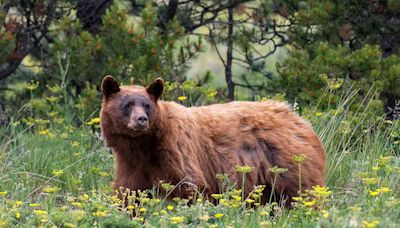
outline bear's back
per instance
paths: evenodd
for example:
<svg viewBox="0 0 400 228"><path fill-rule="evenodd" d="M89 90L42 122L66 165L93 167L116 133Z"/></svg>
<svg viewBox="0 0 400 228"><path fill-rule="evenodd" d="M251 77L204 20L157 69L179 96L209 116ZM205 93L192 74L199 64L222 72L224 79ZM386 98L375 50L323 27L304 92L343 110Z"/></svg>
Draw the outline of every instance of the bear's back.
<svg viewBox="0 0 400 228"><path fill-rule="evenodd" d="M322 144L309 123L297 115L287 104L270 101L264 102L232 102L224 104L186 108L175 103L168 102L164 104L174 116L168 120L173 122L177 137L181 144L196 142L193 151L181 151L186 154L188 161L192 155L206 173L205 178L212 181L216 173L227 173L231 176L233 181L240 181L241 176L236 174L235 165L249 165L255 167L254 173L249 174L248 189L257 184L263 184L270 185L271 175L268 170L275 166L287 168L288 172L279 176L276 186L279 191L285 190L288 195L295 195L298 188L298 164L293 160L293 156L303 154L308 158L303 162L302 180L303 189L308 189L314 185L324 185L325 163L325 154ZM212 187L216 183L209 183Z"/></svg>

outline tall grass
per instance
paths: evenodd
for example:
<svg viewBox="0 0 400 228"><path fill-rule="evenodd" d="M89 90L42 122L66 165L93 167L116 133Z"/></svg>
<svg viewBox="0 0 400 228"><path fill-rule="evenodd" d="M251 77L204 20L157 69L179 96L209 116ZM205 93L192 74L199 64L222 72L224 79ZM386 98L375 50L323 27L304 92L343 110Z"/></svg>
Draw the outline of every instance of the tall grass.
<svg viewBox="0 0 400 228"><path fill-rule="evenodd" d="M400 176L399 144L395 143L400 131L399 123L395 121L388 121L372 112L367 98L362 107L356 110L350 109L355 92L350 91L337 103L336 107L323 113L312 112L307 116L322 140L328 154L326 185L331 191L326 198L309 199L305 197L297 202L293 210L288 210L273 203L265 205L257 205L257 197L244 199L241 193L229 187L226 192L215 195L217 206L200 199L188 207L186 199L164 200L149 197L143 193L133 203L132 207L119 208L120 201L114 197L111 189L114 169L113 157L94 132L99 130L95 125L83 125L76 127L72 120L59 124L51 122L45 130L36 123L28 126L19 121L21 116L18 112L8 125L0 129L0 227L19 226L93 226L176 226L180 225L210 227L241 226L253 227L264 226L297 227L319 226L328 227L353 227L368 226L395 227L400 224ZM318 207L310 207L313 199ZM163 185L154 188L170 188ZM236 201L235 194L241 199ZM137 215L132 217L132 211Z"/></svg>

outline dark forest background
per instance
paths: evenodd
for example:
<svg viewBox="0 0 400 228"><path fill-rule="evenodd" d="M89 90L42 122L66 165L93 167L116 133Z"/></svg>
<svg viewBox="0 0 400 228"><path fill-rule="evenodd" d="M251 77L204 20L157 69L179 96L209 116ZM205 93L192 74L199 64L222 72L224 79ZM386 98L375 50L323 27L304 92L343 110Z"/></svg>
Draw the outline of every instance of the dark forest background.
<svg viewBox="0 0 400 228"><path fill-rule="evenodd" d="M75 0L23 0L17 1L1 0L0 15L0 105L3 118L8 118L29 102L33 113L47 113L50 102L84 112L85 117L98 110L100 98L99 87L101 80L108 73L125 83L145 84L158 76L169 82L165 99L173 99L180 95L189 95L193 104L200 104L233 100L259 100L265 98L278 98L303 107L318 104L318 109L330 109L344 93L356 91L354 106L359 107L366 98L371 100L371 107L378 112L387 114L387 118L393 118L400 95L400 2L396 0L309 1L277 0L251 1L228 0L224 1L151 1Z"/></svg>

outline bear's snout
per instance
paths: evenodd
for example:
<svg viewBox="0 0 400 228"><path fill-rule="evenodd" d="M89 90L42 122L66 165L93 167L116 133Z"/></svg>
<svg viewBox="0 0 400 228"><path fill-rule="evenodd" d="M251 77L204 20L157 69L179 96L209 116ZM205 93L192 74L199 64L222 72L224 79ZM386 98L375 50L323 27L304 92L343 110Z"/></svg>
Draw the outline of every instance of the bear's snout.
<svg viewBox="0 0 400 228"><path fill-rule="evenodd" d="M137 125L136 123L138 129L143 129L147 128L148 124L148 120L147 116L143 115L141 116L139 116L136 121Z"/></svg>
<svg viewBox="0 0 400 228"><path fill-rule="evenodd" d="M131 119L127 126L129 128L136 131L143 130L147 129L149 125L148 117L145 115L139 115L139 116L131 118Z"/></svg>

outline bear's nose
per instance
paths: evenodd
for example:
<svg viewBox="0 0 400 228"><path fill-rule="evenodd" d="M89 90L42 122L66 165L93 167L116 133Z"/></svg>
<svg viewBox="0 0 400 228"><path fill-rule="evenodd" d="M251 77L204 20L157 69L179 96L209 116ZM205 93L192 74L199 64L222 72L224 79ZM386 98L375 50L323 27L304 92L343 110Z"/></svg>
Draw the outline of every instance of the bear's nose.
<svg viewBox="0 0 400 228"><path fill-rule="evenodd" d="M145 127L147 124L148 118L145 116L139 116L137 119L137 124L141 127Z"/></svg>

